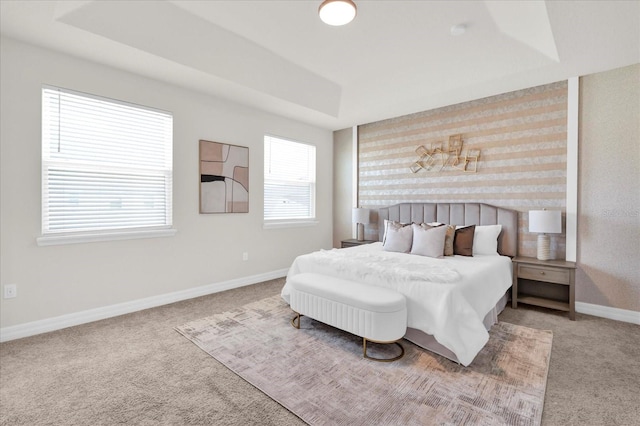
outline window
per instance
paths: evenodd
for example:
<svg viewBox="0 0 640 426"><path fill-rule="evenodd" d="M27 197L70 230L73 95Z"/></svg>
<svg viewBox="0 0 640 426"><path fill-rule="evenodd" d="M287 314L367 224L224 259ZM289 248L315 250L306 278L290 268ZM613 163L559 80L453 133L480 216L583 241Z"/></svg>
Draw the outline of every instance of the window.
<svg viewBox="0 0 640 426"><path fill-rule="evenodd" d="M309 222L315 220L315 183L316 177L315 154L315 146L282 139L271 136L264 136L264 216L265 224L289 223L294 222Z"/></svg>
<svg viewBox="0 0 640 426"><path fill-rule="evenodd" d="M101 235L127 232L132 235L139 230L152 231L172 228L172 118L171 113L53 87L43 87L42 107L42 238L37 241L42 244L49 244L47 237L88 234Z"/></svg>

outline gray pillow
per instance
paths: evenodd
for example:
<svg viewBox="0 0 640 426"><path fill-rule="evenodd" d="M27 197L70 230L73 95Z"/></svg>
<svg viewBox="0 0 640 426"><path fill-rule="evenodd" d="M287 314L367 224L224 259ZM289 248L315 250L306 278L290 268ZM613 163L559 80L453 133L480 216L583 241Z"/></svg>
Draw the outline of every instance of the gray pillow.
<svg viewBox="0 0 640 426"><path fill-rule="evenodd" d="M444 253L445 238L447 231L447 226L432 227L424 224L420 225L412 224L413 235L413 239L411 251L410 253L435 258L442 257Z"/></svg>
<svg viewBox="0 0 640 426"><path fill-rule="evenodd" d="M410 252L412 246L413 232L411 226L402 224L394 221L388 221L387 224L383 245L383 250L388 251L406 253Z"/></svg>

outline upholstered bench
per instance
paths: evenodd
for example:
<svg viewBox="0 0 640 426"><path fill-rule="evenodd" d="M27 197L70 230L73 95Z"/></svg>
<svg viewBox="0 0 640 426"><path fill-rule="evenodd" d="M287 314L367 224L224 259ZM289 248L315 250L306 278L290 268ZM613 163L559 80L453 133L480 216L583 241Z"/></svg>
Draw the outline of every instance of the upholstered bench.
<svg viewBox="0 0 640 426"><path fill-rule="evenodd" d="M391 289L367 285L352 281L315 273L304 273L288 278L290 289L290 305L296 316L290 321L294 327L300 328L300 316L306 316L363 338L363 354L365 358L380 361L394 361L404 356L404 348L397 341L405 335L407 327L407 316L406 299L403 295ZM394 343L400 347L401 351L400 355L390 359L371 358L367 353L367 341L378 343Z"/></svg>

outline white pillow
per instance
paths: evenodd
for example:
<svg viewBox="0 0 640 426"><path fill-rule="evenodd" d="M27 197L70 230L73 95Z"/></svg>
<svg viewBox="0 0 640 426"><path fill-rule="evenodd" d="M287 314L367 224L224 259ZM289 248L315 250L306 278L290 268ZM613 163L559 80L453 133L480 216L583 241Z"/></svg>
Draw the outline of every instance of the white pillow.
<svg viewBox="0 0 640 426"><path fill-rule="evenodd" d="M412 226L413 234L413 241L410 253L435 258L444 256L444 248L445 238L447 230L447 226L429 227L413 224Z"/></svg>
<svg viewBox="0 0 640 426"><path fill-rule="evenodd" d="M497 239L501 231L501 225L487 225L483 226L476 226L475 228L473 246L473 254L483 254L485 255L498 254L497 249Z"/></svg>
<svg viewBox="0 0 640 426"><path fill-rule="evenodd" d="M393 221L388 221L385 232L385 237L383 243L383 250L388 251L405 253L409 253L412 247L413 233L411 226L401 224L401 223Z"/></svg>
<svg viewBox="0 0 640 426"><path fill-rule="evenodd" d="M410 225L396 221L388 220L389 219L384 219L383 230L384 230L382 240L383 244L386 239L387 227L389 222L395 223L396 224L400 224L398 225L403 226Z"/></svg>

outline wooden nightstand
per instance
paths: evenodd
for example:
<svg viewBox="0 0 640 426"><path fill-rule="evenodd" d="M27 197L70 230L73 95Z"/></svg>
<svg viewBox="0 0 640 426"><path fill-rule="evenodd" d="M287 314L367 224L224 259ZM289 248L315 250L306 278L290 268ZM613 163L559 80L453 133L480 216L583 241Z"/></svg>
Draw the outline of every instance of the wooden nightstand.
<svg viewBox="0 0 640 426"><path fill-rule="evenodd" d="M575 262L556 260L541 261L535 258L525 257L514 257L513 264L512 307L517 308L517 303L522 303L560 310L569 312L569 318L575 321Z"/></svg>
<svg viewBox="0 0 640 426"><path fill-rule="evenodd" d="M375 242L377 241L371 240L367 240L359 241L356 239L349 239L345 240L341 240L341 248L345 248L357 246L365 244L370 244Z"/></svg>

